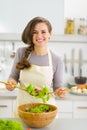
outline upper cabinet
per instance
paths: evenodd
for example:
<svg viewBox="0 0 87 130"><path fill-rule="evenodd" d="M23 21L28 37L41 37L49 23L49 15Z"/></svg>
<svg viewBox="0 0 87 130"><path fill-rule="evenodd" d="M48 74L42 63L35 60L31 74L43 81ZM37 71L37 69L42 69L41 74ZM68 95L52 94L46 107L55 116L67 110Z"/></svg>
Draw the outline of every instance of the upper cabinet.
<svg viewBox="0 0 87 130"><path fill-rule="evenodd" d="M70 18L87 18L87 0L64 0L64 17L67 18L67 17Z"/></svg>
<svg viewBox="0 0 87 130"><path fill-rule="evenodd" d="M86 35L87 37L87 0L78 0L80 1L76 0L78 1L74 0L64 0L64 12L65 26L64 31L67 35L67 33L70 34L77 34Z"/></svg>
<svg viewBox="0 0 87 130"><path fill-rule="evenodd" d="M87 18L87 0L78 0L80 1L76 0L64 0L64 17L73 18Z"/></svg>

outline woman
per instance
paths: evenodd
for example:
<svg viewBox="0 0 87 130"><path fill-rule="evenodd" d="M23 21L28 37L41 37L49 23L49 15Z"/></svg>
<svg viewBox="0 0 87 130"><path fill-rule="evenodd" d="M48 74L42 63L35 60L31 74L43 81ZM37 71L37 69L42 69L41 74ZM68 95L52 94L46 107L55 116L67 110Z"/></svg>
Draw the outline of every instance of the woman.
<svg viewBox="0 0 87 130"><path fill-rule="evenodd" d="M63 97L65 94L63 90L62 92L62 88L60 88L62 85L62 77L63 65L61 59L51 51L48 47L48 42L51 36L52 32L52 28L50 23L47 19L40 17L35 17L28 23L24 30L22 34L22 40L24 43L28 45L29 46L23 47L18 49L16 55L12 69L11 73L9 77L8 82L11 84L6 86L8 90L12 91L16 87L13 87L15 83L15 86L19 81L20 85L20 86L25 87L29 85L29 84L33 84L35 86L40 88L46 85L47 87L48 85L49 89L53 89L53 91L57 91L59 97ZM15 117L18 117L17 108L19 105L27 103L36 102L41 102L41 100L39 99L37 99L33 96L32 96L21 90L19 90L19 91L16 102L16 106L14 112ZM55 105L55 98L52 96L48 102Z"/></svg>

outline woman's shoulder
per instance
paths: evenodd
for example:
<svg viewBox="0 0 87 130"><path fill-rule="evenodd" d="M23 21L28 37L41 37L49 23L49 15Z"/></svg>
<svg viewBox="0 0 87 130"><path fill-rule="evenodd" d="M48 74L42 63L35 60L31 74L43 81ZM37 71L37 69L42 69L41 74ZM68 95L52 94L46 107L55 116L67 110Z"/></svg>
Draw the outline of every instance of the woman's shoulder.
<svg viewBox="0 0 87 130"><path fill-rule="evenodd" d="M23 55L27 47L25 46L17 48L16 55L21 58Z"/></svg>
<svg viewBox="0 0 87 130"><path fill-rule="evenodd" d="M27 46L25 46L17 48L18 53L19 52L22 51L22 52L26 50Z"/></svg>
<svg viewBox="0 0 87 130"><path fill-rule="evenodd" d="M24 53L27 47L25 46L17 48L17 53L20 54Z"/></svg>
<svg viewBox="0 0 87 130"><path fill-rule="evenodd" d="M51 51L52 60L55 62L61 61L60 62L62 61L61 57L57 54L55 52Z"/></svg>
<svg viewBox="0 0 87 130"><path fill-rule="evenodd" d="M60 65L62 68L63 64L63 61L61 57L57 54L51 51L52 61L53 67L55 71L56 69L60 68Z"/></svg>

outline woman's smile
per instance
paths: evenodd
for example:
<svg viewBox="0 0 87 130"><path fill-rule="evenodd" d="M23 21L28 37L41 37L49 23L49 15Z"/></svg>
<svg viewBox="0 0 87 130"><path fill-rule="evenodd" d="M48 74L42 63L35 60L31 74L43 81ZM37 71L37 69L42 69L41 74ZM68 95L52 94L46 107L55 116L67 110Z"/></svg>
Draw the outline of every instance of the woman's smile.
<svg viewBox="0 0 87 130"><path fill-rule="evenodd" d="M47 25L44 23L38 23L35 27L33 33L33 42L35 46L39 46L38 45L40 46L43 45L47 45L50 35Z"/></svg>

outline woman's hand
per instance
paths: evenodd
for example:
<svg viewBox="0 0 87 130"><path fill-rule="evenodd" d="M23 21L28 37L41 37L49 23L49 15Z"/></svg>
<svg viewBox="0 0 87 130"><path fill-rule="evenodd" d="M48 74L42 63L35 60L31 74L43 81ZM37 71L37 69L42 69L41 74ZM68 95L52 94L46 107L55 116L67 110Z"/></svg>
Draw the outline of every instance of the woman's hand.
<svg viewBox="0 0 87 130"><path fill-rule="evenodd" d="M6 87L9 91L13 91L14 90L17 83L14 79L10 78L7 83L8 83L6 86Z"/></svg>
<svg viewBox="0 0 87 130"><path fill-rule="evenodd" d="M66 93L66 89L62 88L57 88L59 89L56 89L54 93L55 95L56 96L61 98L65 97Z"/></svg>

